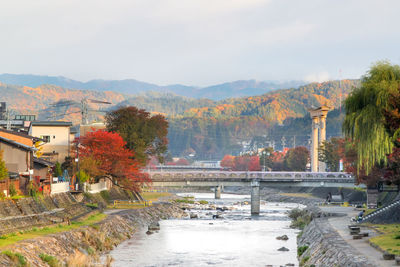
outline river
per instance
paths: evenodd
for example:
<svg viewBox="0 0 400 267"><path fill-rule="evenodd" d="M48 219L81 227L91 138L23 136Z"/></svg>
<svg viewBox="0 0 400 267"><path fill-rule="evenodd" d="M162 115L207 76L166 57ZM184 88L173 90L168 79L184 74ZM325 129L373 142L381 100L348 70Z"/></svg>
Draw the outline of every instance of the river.
<svg viewBox="0 0 400 267"><path fill-rule="evenodd" d="M203 193L195 193L191 194L183 194L194 196L196 200L206 200L220 208L225 207L230 209L219 213L223 218L213 219L212 215L218 214L216 210L192 209L191 213L198 214L198 219L178 219L164 220L160 222L161 231L148 236L145 229L134 234L132 238L122 243L110 253L115 260L112 266L116 267L137 266L143 267L158 266L262 266L270 265L275 266L283 266L290 263L298 267L296 237L299 231L290 227L290 221L285 212L302 205L291 203L261 203L261 211L259 216L250 216L250 205L243 202L251 200L249 195L222 194L221 200L214 200L213 194ZM277 240L276 237L286 234L290 239L286 241ZM282 247L287 247L289 251L277 251Z"/></svg>

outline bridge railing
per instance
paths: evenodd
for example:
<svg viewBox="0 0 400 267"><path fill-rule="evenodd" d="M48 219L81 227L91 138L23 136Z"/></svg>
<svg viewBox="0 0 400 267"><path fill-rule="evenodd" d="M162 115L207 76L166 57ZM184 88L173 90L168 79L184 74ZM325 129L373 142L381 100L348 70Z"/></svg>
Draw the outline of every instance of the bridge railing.
<svg viewBox="0 0 400 267"><path fill-rule="evenodd" d="M345 173L341 172L262 172L230 171L192 171L188 172L172 171L148 171L151 178L167 179L172 178L180 178L184 179L197 178L230 178L265 179L327 179L325 180L334 179L339 179L354 180L354 177L350 174Z"/></svg>

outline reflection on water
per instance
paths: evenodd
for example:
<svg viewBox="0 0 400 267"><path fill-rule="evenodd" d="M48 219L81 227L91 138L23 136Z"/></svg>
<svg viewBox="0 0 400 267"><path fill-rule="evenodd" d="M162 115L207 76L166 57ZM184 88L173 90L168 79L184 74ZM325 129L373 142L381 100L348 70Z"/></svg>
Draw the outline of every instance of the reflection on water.
<svg viewBox="0 0 400 267"><path fill-rule="evenodd" d="M214 210L194 210L190 211L198 214L199 219L185 219L160 221L161 230L149 236L145 234L146 229L141 230L129 240L117 247L111 254L115 260L112 266L253 266L260 266L271 265L278 266L290 263L298 264L296 257L296 240L297 230L289 228L290 222L284 212L299 205L295 204L271 203L262 203L260 216L250 216L250 206L241 204L250 196L243 196L222 194L222 200L212 200L213 194L194 194L197 199L205 199L215 203L233 209L222 212L222 219L212 219L212 215L218 213ZM288 241L276 240L276 237L285 234L289 237ZM276 251L283 246L289 248L288 252Z"/></svg>

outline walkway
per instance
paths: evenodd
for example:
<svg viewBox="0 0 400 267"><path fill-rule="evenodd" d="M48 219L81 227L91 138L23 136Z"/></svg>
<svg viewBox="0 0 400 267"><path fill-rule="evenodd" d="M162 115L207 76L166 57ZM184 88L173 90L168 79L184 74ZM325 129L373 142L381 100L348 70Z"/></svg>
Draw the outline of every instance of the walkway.
<svg viewBox="0 0 400 267"><path fill-rule="evenodd" d="M351 207L347 207L329 206L327 207L320 207L324 212L331 213L339 213L344 214L347 216L335 217L329 217L328 221L331 225L341 236L348 244L355 248L355 249L369 260L374 263L379 267L396 266L394 261L387 261L382 258L383 253L369 245L370 244L366 241L372 237L377 236L377 233L371 229L364 227L360 225L362 232L368 232L370 237L365 237L360 240L353 240L348 228L348 225L352 223L350 219L354 217L360 212Z"/></svg>

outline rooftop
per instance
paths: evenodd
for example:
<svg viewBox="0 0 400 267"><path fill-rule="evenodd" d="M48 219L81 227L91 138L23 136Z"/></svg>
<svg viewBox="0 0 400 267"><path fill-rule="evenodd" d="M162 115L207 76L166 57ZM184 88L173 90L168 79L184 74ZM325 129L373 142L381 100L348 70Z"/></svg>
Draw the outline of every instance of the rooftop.
<svg viewBox="0 0 400 267"><path fill-rule="evenodd" d="M6 143L10 144L19 148L21 148L25 150L33 151L37 150L36 148L22 144L12 140L0 136L0 141L2 141Z"/></svg>
<svg viewBox="0 0 400 267"><path fill-rule="evenodd" d="M72 122L60 121L33 121L31 125L32 126L72 126Z"/></svg>

